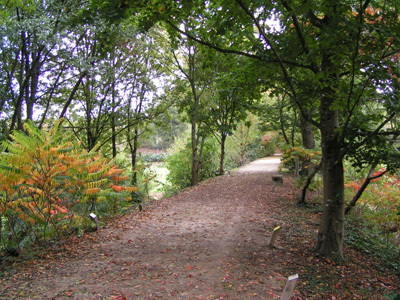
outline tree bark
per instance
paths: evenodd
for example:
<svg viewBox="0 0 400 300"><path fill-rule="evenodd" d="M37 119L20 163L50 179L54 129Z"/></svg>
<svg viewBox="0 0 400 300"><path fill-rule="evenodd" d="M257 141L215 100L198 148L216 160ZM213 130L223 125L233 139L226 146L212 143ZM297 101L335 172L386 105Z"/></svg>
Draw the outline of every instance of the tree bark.
<svg viewBox="0 0 400 300"><path fill-rule="evenodd" d="M193 110L191 116L191 145L192 149L191 158L191 186L198 185L198 173L199 169L198 154L198 145L196 133L197 133L197 121L198 117L199 99L195 85L194 74L192 74L191 79L189 79L191 86L194 103ZM194 69L194 57L193 60L193 65L190 67ZM194 70L191 71L194 72Z"/></svg>
<svg viewBox="0 0 400 300"><path fill-rule="evenodd" d="M226 138L227 136L223 133L222 132L221 141L221 145L220 164L219 175L224 175L224 168L225 150L225 146Z"/></svg>
<svg viewBox="0 0 400 300"><path fill-rule="evenodd" d="M298 204L305 204L306 202L306 193L308 189L308 188L316 174L318 173L321 168L321 162L318 166L314 167L314 169L312 173L308 176L305 184L302 190L301 196L299 201Z"/></svg>
<svg viewBox="0 0 400 300"><path fill-rule="evenodd" d="M139 147L138 134L139 134L138 130L135 125L134 131L133 146L134 147L131 147L132 165L132 166L133 171L136 167L137 154ZM133 172L132 183L135 187L137 184L137 172Z"/></svg>
<svg viewBox="0 0 400 300"><path fill-rule="evenodd" d="M313 128L312 124L306 120L302 115L301 117L300 124L301 128L302 138L303 147L307 149L313 149L315 148L315 144Z"/></svg>
<svg viewBox="0 0 400 300"><path fill-rule="evenodd" d="M300 123L302 138L303 147L310 150L315 149L315 142L314 137L313 126L305 117L301 115L300 119ZM303 158L301 165L300 175L303 176L308 176L313 173L313 165L311 162L309 158ZM307 111L308 114L311 111Z"/></svg>
<svg viewBox="0 0 400 300"><path fill-rule="evenodd" d="M83 84L82 79L87 75L87 71L85 71L80 74L79 78L75 84L70 94L68 99L64 105L62 112L60 114L59 119L63 118L65 115L69 107L73 100L75 95L78 90L81 83Z"/></svg>
<svg viewBox="0 0 400 300"><path fill-rule="evenodd" d="M322 91L322 96L320 109L321 125L322 170L324 190L324 208L319 229L317 243L317 251L318 255L329 257L333 259L342 259L343 255L342 251L343 247L344 231L344 209L345 205L344 198L344 173L342 157L342 151L340 137L336 130L339 126L339 120L338 111L331 108L335 98L335 91L334 87L323 82L326 87ZM324 68L331 68L330 56L325 56L322 63ZM332 82L332 77L325 80Z"/></svg>
<svg viewBox="0 0 400 300"><path fill-rule="evenodd" d="M343 255L342 251L343 247L344 229L344 180L342 159L336 160L338 153L337 149L332 149L330 150L323 151L323 156L328 158L323 158L323 167L324 197L324 208L318 233L317 248L318 255L329 257L335 259L341 259Z"/></svg>
<svg viewBox="0 0 400 300"><path fill-rule="evenodd" d="M198 181L198 151L196 135L196 118L194 114L192 114L191 135L191 151L192 149L191 158L191 184L192 186L197 185Z"/></svg>
<svg viewBox="0 0 400 300"><path fill-rule="evenodd" d="M115 80L113 80L112 87L112 110L111 121L112 139L112 147L113 157L116 157L117 155L116 134L117 136L116 129L116 124L115 120L116 116L115 111L116 106L115 95L116 94L115 87Z"/></svg>

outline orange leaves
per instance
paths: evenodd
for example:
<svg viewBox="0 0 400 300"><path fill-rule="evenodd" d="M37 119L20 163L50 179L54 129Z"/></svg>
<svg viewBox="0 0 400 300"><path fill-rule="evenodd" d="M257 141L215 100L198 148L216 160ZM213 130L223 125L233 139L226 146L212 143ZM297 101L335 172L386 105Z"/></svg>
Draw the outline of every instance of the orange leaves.
<svg viewBox="0 0 400 300"><path fill-rule="evenodd" d="M120 176L114 175L112 179L114 182L120 182L124 181L128 179L128 176Z"/></svg>
<svg viewBox="0 0 400 300"><path fill-rule="evenodd" d="M113 184L109 185L111 186L113 190L117 192L120 192L126 189L125 188L124 186L117 186Z"/></svg>
<svg viewBox="0 0 400 300"><path fill-rule="evenodd" d="M125 191L129 193L136 192L138 191L137 187L127 187L126 186Z"/></svg>
<svg viewBox="0 0 400 300"><path fill-rule="evenodd" d="M109 169L106 173L106 176L111 176L116 174L120 174L124 172L124 170L120 169L117 168L117 166L113 166L113 167Z"/></svg>
<svg viewBox="0 0 400 300"><path fill-rule="evenodd" d="M26 123L24 132L16 130L12 136L13 141L7 143L6 152L0 153L0 207L0 211L9 220L13 220L12 226L21 226L14 230L27 231L25 236L38 236L46 239L46 235L38 232L44 228L54 234L74 225L70 220L78 218L80 226L91 209L97 209L96 204L103 206L105 201L114 202L114 207L118 207L116 202L129 196L128 192L134 192L138 190L134 187L126 188L121 184L129 178L124 174L125 170L117 167L114 163L101 156L95 151L88 152L61 131L56 129L49 132L45 132L34 127L33 123ZM115 192L126 192L120 197L115 197ZM15 218L20 219L15 223Z"/></svg>
<svg viewBox="0 0 400 300"><path fill-rule="evenodd" d="M84 192L85 195L93 195L99 192L100 189L98 188L88 188L90 189L86 189Z"/></svg>

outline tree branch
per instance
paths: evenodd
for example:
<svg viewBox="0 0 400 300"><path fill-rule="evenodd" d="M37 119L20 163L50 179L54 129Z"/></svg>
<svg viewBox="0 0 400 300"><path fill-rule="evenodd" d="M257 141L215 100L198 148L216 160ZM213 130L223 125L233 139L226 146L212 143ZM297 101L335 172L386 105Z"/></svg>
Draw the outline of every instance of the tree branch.
<svg viewBox="0 0 400 300"><path fill-rule="evenodd" d="M363 7L362 5L363 10L367 9L368 6L371 1L372 0L366 0L363 5Z"/></svg>
<svg viewBox="0 0 400 300"><path fill-rule="evenodd" d="M304 35L302 33L297 17L294 12L293 10L288 3L284 0L282 2L282 3L286 10L292 15L291 17L297 34L301 44L304 51L308 56L309 53L309 49L306 43Z"/></svg>
<svg viewBox="0 0 400 300"><path fill-rule="evenodd" d="M372 176L373 173L377 165L377 163L373 163L371 166L367 176L360 188L359 188L357 192L353 197L351 201L347 206L345 209L345 215L355 206L357 201L358 201L362 194L365 190L371 181L373 180L381 177L389 171L386 170L379 174L375 176Z"/></svg>
<svg viewBox="0 0 400 300"><path fill-rule="evenodd" d="M215 50L222 53L229 54L234 54L251 58L271 63L279 63L279 60L275 59L268 58L264 55L259 55L246 52L238 50L228 49L222 47L200 39L194 36L189 33L182 30L167 19L165 22L171 26L175 30L180 33L184 35L191 40L197 43ZM297 62L281 59L282 62L288 65L308 69L314 72L314 68L311 66L297 63Z"/></svg>

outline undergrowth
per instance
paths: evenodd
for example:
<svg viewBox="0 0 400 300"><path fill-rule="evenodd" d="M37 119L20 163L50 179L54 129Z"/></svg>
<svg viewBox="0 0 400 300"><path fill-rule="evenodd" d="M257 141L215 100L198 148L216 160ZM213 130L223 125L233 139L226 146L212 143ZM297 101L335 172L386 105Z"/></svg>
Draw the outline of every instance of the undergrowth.
<svg viewBox="0 0 400 300"><path fill-rule="evenodd" d="M383 262L385 267L393 270L400 275L400 247L393 242L393 238L397 233L390 233L388 234L384 232L375 224L368 221L361 215L357 213L354 213L346 218L346 228L345 243L355 249L365 254L378 258Z"/></svg>

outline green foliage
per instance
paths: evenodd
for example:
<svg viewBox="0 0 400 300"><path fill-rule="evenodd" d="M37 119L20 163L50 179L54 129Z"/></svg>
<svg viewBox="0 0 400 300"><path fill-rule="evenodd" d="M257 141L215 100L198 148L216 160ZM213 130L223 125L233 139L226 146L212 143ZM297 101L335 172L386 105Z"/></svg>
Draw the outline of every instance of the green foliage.
<svg viewBox="0 0 400 300"><path fill-rule="evenodd" d="M148 163L151 162L163 162L166 158L166 154L162 153L150 153L143 155L142 158L143 161Z"/></svg>
<svg viewBox="0 0 400 300"><path fill-rule="evenodd" d="M359 199L359 204L364 208L363 213L366 220L370 221L381 227L383 231L389 234L391 228L400 228L400 180L397 174L389 174L387 173L379 178L372 180L372 181ZM346 182L347 194L354 193L360 188L365 179L362 180ZM372 175L373 177L379 175L384 171L383 167Z"/></svg>
<svg viewBox="0 0 400 300"><path fill-rule="evenodd" d="M386 266L400 273L400 262L399 258L400 254L400 249L398 243L397 245L392 242L388 242L388 240L380 227L373 223L364 219L362 209L358 209L358 211L354 210L346 220L346 227L347 229L345 237L345 242L354 248L366 254L377 257L383 261Z"/></svg>
<svg viewBox="0 0 400 300"><path fill-rule="evenodd" d="M166 165L169 171L167 178L170 185L170 189L173 191L180 190L190 186L191 166L191 146L186 136L181 138L177 139L173 147L169 150L169 154L166 160ZM201 181L216 176L219 164L218 155L219 149L218 144L215 140L210 138L205 140L203 157L200 165L199 174L199 181Z"/></svg>
<svg viewBox="0 0 400 300"><path fill-rule="evenodd" d="M281 168L286 168L290 171L295 171L296 160L300 163L305 161L310 162L314 165L318 165L321 160L321 152L317 150L307 149L300 147L294 147L286 145L282 147L282 154L281 158L282 162L281 164Z"/></svg>
<svg viewBox="0 0 400 300"><path fill-rule="evenodd" d="M389 266L400 273L400 264L398 259L400 255L400 181L397 174L386 174L381 177L372 181L359 199L357 205L351 212L348 217L347 242L356 248L366 253L379 257ZM346 184L346 195L351 198L362 184L364 180L352 178ZM376 176L385 170L381 169L372 174Z"/></svg>
<svg viewBox="0 0 400 300"><path fill-rule="evenodd" d="M186 187L190 186L191 162L191 150L190 146L187 142L188 138L184 136L176 139L172 147L168 151L169 154L166 160L166 166L169 171L167 178L171 190L174 191L186 188Z"/></svg>
<svg viewBox="0 0 400 300"><path fill-rule="evenodd" d="M96 151L87 152L60 128L60 121L51 131L47 132L38 129L30 121L24 125L25 132L16 131L11 135L12 141L3 142L3 151L0 155L0 212L5 220L5 224L0 233L1 243L5 247L10 243L22 248L28 241L34 243L45 241L49 236L58 235L80 228L88 223L88 213L94 211L104 216L117 211L119 203L129 199L132 193L137 191L137 187L126 187L122 185L128 178L124 170L116 168L115 163L99 156Z"/></svg>

